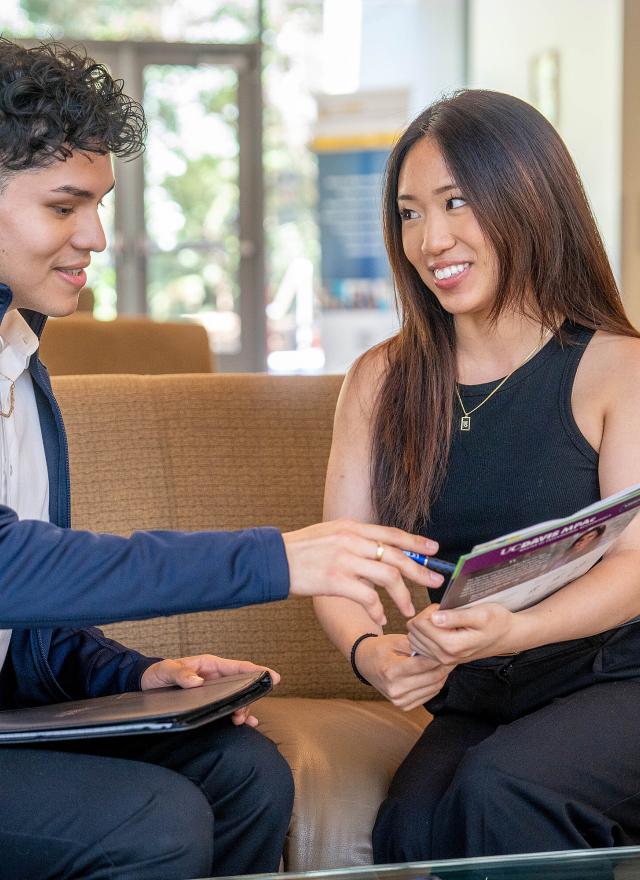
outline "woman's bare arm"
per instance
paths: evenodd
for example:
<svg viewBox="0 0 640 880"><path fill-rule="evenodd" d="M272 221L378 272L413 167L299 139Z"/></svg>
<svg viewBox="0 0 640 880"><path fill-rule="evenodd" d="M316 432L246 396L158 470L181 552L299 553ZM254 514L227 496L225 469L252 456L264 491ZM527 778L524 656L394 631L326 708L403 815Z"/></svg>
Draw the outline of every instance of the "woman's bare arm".
<svg viewBox="0 0 640 880"><path fill-rule="evenodd" d="M407 710L423 703L440 690L450 669L425 657L412 657L406 633L382 636L383 629L358 605L346 599L315 597L314 604L317 616L332 642L348 659L354 642L362 633L373 632L382 637L363 641L357 649L356 661L360 672L382 693L395 704ZM374 401L383 368L383 360L378 351L368 354L346 378L338 402L325 489L324 519L347 518L364 522L373 522L374 516L371 499L370 470L371 445L370 428ZM442 581L439 575L412 564L406 571L411 578L428 586L439 586ZM437 543L425 539L424 554L434 554L437 550Z"/></svg>

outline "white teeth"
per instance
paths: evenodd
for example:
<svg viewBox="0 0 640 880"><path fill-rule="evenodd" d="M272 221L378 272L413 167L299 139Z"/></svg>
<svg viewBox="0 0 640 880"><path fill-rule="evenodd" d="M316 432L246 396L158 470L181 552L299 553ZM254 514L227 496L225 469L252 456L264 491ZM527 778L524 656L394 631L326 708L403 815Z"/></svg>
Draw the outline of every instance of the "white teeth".
<svg viewBox="0 0 640 880"><path fill-rule="evenodd" d="M81 275L79 274L83 271L80 269L66 269L64 268L60 270L67 274L68 274L76 276Z"/></svg>
<svg viewBox="0 0 640 880"><path fill-rule="evenodd" d="M434 270L434 275L437 280L442 280L459 274L471 265L467 261L467 263L453 265Z"/></svg>

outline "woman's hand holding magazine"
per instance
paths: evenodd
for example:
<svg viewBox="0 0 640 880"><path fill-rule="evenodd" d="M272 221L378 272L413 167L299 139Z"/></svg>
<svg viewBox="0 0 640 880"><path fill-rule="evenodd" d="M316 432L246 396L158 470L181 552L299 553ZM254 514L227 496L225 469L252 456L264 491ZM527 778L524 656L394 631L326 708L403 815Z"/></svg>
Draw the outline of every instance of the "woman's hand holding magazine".
<svg viewBox="0 0 640 880"><path fill-rule="evenodd" d="M476 546L459 560L440 605L432 604L408 622L409 642L414 652L428 656L444 664L458 664L485 657L518 653L521 648L527 608L531 608L567 584L576 580L592 568L628 526L640 509L640 484L634 484L567 517L537 524Z"/></svg>
<svg viewBox="0 0 640 880"><path fill-rule="evenodd" d="M429 657L450 668L458 664L490 656L515 653L514 638L514 613L496 603L490 603L441 611L439 605L434 603L428 606L408 623L408 640L413 650L418 654Z"/></svg>

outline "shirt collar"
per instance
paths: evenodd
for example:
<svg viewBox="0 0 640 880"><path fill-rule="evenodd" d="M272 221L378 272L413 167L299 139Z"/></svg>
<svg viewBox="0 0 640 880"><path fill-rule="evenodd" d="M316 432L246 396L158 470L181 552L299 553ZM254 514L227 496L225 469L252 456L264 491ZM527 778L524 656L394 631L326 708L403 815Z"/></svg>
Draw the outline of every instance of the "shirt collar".
<svg viewBox="0 0 640 880"><path fill-rule="evenodd" d="M47 315L25 308L19 309L20 313L37 336L40 337L47 319ZM13 295L11 289L5 284L0 281L0 323L8 311L13 299Z"/></svg>
<svg viewBox="0 0 640 880"><path fill-rule="evenodd" d="M39 339L18 311L14 309L7 312L0 323L0 373L14 382L28 366L31 357L37 349L39 344Z"/></svg>

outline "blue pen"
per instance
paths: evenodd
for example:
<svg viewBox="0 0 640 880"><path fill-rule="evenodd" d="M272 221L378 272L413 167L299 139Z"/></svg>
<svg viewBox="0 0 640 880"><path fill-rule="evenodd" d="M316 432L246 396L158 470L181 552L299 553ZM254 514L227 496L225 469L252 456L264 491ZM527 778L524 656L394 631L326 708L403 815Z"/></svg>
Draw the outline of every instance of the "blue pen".
<svg viewBox="0 0 640 880"><path fill-rule="evenodd" d="M403 551L408 557L417 563L441 574L445 576L450 576L454 571L457 565L434 557L428 557L412 551Z"/></svg>

